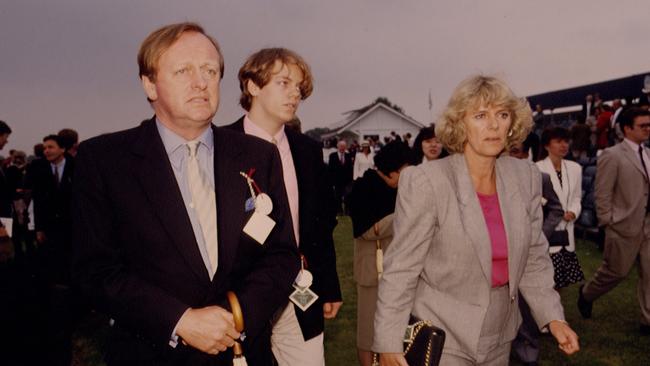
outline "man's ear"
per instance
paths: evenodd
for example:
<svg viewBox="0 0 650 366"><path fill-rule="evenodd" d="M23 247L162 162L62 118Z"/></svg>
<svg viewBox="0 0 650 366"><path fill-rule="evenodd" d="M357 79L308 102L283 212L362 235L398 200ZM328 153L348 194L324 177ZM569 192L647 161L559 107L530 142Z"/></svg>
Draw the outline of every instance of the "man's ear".
<svg viewBox="0 0 650 366"><path fill-rule="evenodd" d="M153 101L157 100L157 92L156 88L155 83L151 81L149 77L145 76L142 76L141 79L142 85L146 95L149 101Z"/></svg>
<svg viewBox="0 0 650 366"><path fill-rule="evenodd" d="M258 96L261 89L258 85L257 85L250 79L246 81L246 87L250 95L254 97Z"/></svg>

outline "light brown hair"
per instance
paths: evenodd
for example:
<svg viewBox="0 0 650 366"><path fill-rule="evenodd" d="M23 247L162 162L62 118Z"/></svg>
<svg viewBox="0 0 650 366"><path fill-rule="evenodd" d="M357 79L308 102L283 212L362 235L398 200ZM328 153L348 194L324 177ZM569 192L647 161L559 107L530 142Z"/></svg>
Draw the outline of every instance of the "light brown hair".
<svg viewBox="0 0 650 366"><path fill-rule="evenodd" d="M137 57L140 79L144 76L148 77L150 81L154 82L157 70L158 62L162 54L167 50L186 32L193 32L201 34L208 38L216 49L219 55L220 78L223 78L224 70L224 60L218 42L204 31L204 30L199 24L191 22L185 22L181 23L171 24L160 28L148 35L141 45Z"/></svg>
<svg viewBox="0 0 650 366"><path fill-rule="evenodd" d="M265 48L251 55L240 69L238 75L241 93L240 100L240 104L247 112L251 107L253 97L248 90L247 83L251 81L260 88L263 88L271 79L277 60L283 65L294 64L303 72L303 80L300 86L301 100L304 100L311 95L313 88L313 82L310 68L303 58L293 51L283 48Z"/></svg>

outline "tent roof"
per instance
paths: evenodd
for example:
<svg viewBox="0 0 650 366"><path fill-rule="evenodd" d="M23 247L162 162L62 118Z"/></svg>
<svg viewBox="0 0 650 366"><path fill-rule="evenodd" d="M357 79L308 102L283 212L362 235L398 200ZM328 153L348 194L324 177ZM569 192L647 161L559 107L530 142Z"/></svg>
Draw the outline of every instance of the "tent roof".
<svg viewBox="0 0 650 366"><path fill-rule="evenodd" d="M569 106L580 105L584 102L586 96L589 94L599 93L602 99L606 101L618 98L635 98L642 94L641 90L644 84L644 77L650 74L650 72L643 73L616 79L585 85L560 90L529 96L527 98L533 108L540 103L544 109L552 109Z"/></svg>

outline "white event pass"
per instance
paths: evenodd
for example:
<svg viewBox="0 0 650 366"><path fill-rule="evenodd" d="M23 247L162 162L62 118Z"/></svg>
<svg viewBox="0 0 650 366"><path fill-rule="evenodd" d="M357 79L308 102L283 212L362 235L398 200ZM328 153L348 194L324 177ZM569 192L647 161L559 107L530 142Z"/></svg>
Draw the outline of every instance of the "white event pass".
<svg viewBox="0 0 650 366"><path fill-rule="evenodd" d="M265 215L258 213L260 212L255 211L250 218L244 228L243 231L255 240L261 245L263 245L272 230L275 225L275 221Z"/></svg>

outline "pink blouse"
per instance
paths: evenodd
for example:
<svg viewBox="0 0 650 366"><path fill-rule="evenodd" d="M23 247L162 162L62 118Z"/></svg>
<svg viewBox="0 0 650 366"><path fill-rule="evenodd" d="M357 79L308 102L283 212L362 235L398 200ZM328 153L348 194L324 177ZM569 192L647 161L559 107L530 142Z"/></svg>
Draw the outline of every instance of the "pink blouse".
<svg viewBox="0 0 650 366"><path fill-rule="evenodd" d="M508 250L506 233L502 215L500 210L498 196L497 194L489 195L477 193L479 200L487 226L491 242L492 256L492 287L499 287L507 284L509 280L508 269Z"/></svg>

